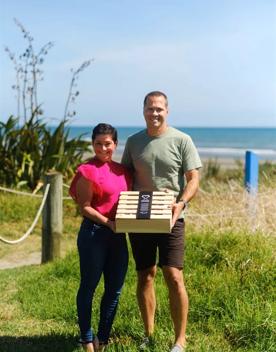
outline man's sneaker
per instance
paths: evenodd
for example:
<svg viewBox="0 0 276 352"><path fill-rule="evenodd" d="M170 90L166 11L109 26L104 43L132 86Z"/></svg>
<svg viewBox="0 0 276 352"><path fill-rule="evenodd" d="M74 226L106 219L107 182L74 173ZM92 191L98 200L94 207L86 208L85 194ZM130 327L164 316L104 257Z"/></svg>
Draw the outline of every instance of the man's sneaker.
<svg viewBox="0 0 276 352"><path fill-rule="evenodd" d="M177 344L175 344L170 351L171 352L185 352L185 348Z"/></svg>
<svg viewBox="0 0 276 352"><path fill-rule="evenodd" d="M144 337L141 344L139 346L139 350L145 350L153 345L153 339L150 335L149 337Z"/></svg>

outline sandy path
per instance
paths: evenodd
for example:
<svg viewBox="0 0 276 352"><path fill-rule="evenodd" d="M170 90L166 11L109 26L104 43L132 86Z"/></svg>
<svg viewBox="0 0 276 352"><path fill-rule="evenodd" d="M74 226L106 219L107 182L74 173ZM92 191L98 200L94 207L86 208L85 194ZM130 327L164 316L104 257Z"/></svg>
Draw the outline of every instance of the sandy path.
<svg viewBox="0 0 276 352"><path fill-rule="evenodd" d="M6 256L4 259L0 259L0 270L14 268L29 265L36 265L41 264L41 251L37 251L39 252L33 252L23 257L19 256L13 254L13 255Z"/></svg>

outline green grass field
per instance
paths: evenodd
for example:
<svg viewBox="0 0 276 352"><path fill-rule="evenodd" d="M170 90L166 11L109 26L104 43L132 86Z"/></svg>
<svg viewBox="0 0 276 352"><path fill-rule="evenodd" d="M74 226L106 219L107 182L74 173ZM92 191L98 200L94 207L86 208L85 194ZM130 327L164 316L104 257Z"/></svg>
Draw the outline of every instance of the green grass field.
<svg viewBox="0 0 276 352"><path fill-rule="evenodd" d="M275 267L273 262L272 241L259 235L227 233L223 235L190 233L187 237L185 276L190 299L190 309L188 331L188 351L274 351L276 346L275 331L273 325L273 311L275 307L275 291L273 291L273 278L275 278ZM78 284L78 258L74 250L63 259L51 264L0 271L1 302L0 307L0 351L77 351L76 339L78 335L76 319L75 297ZM109 351L135 351L143 332L135 297L135 272L132 259L113 330ZM156 320L155 351L166 351L172 341L173 333L167 303L167 293L160 272L156 284L158 303ZM93 326L97 324L99 301L102 287L99 287L95 300Z"/></svg>
<svg viewBox="0 0 276 352"><path fill-rule="evenodd" d="M257 215L253 225L246 214L241 212L243 195L239 186L228 185L228 190L224 186L209 193L201 192L192 206L190 212L195 215L202 209L203 213L198 217L187 217L187 227L185 265L184 275L190 300L187 352L225 352L230 351L271 352L276 350L275 317L276 294L275 289L275 238L273 234L275 227L275 189L262 189L263 195L259 200L261 217ZM64 205L64 232L62 242L62 259L50 264L27 266L12 269L0 270L0 352L57 352L61 351L70 352L81 351L76 342L78 335L75 300L79 277L79 267L75 243L75 239L80 219L72 202L66 201ZM125 284L113 329L110 344L106 351L136 351L143 334L143 329L135 298L136 276L133 260L131 258ZM31 222L40 201L30 198L0 193L1 213L0 219L2 236L13 238L19 237ZM156 318L155 344L151 351L168 351L173 341L173 331L168 308L167 291L160 271L156 283L158 304ZM15 255L23 257L36 250L40 251L40 223L33 234L20 245L10 246L0 243L0 261ZM103 288L101 284L95 295L93 315L93 327L97 326L99 299ZM230 211L234 202L241 216L237 220ZM206 221L208 210L211 217ZM224 216L220 216L220 211L224 211ZM268 204L274 204L274 209Z"/></svg>

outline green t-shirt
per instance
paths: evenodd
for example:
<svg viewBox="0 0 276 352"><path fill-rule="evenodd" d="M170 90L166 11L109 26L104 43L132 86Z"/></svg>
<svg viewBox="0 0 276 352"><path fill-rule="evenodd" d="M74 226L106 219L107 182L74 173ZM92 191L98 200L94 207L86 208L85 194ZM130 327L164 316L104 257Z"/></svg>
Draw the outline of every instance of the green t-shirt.
<svg viewBox="0 0 276 352"><path fill-rule="evenodd" d="M147 133L146 129L139 132L129 137L126 144L122 159L122 163L134 171L134 183L133 190L142 191L151 191L160 190L165 188L174 191L176 197L180 195L184 189L185 183L184 175L187 171L200 168L202 165L197 151L190 136L172 127L168 127L165 133L156 137L150 137Z"/></svg>

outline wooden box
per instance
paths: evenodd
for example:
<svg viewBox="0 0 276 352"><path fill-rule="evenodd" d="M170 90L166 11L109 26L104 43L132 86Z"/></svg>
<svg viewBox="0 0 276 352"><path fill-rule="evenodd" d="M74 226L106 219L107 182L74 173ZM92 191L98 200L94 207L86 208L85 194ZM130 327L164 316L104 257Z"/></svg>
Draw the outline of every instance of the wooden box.
<svg viewBox="0 0 276 352"><path fill-rule="evenodd" d="M121 192L117 209L116 218L116 232L119 233L169 233L171 229L172 211L172 205L174 200L174 196L173 192L165 192L159 191L147 192L130 191L126 192Z"/></svg>

